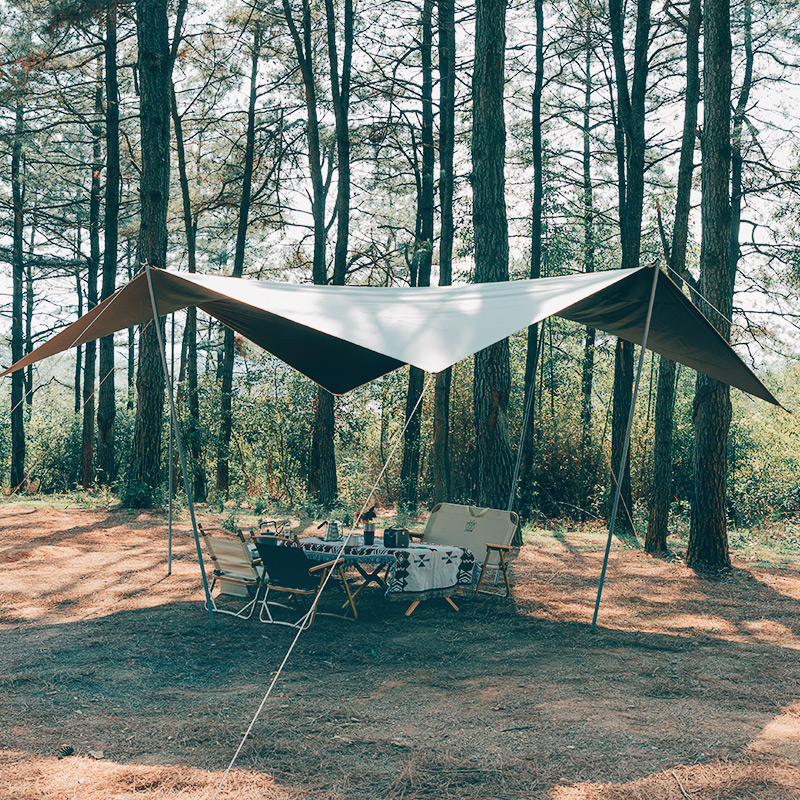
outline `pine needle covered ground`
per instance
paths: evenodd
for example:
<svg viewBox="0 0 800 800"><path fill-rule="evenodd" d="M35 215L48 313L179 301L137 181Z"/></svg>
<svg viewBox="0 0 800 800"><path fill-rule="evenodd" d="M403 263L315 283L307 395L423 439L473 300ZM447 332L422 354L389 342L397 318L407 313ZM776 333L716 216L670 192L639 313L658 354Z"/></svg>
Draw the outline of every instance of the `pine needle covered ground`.
<svg viewBox="0 0 800 800"><path fill-rule="evenodd" d="M700 578L679 562L654 560L636 551L613 549L597 634L588 631L605 533L599 529L535 532L513 563L514 599L462 598L458 615L441 601L424 602L410 619L377 592L361 595L357 623L322 618L304 637L218 797L222 798L432 798L566 800L794 800L800 792L800 560L777 549L743 548L731 573L716 580ZM210 798L292 636L288 629L222 618L215 633L209 630L192 543L183 519L177 527L173 575L166 577L166 529L161 514L20 505L4 505L0 522L0 797L18 800Z"/></svg>

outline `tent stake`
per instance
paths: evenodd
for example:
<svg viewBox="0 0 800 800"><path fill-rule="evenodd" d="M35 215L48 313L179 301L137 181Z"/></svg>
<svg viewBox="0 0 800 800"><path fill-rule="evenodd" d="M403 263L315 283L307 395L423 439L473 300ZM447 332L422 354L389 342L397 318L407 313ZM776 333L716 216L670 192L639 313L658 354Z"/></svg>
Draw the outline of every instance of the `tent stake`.
<svg viewBox="0 0 800 800"><path fill-rule="evenodd" d="M596 626L607 567L620 499L621 491L630 443L633 419L642 373L645 353L649 332L658 277L660 270L657 265L653 267L654 274L637 371L636 378L626 430L624 443L620 466L617 472L617 478L611 517L605 551L591 627L592 633L596 632Z"/></svg>
<svg viewBox="0 0 800 800"><path fill-rule="evenodd" d="M190 488L183 444L178 424L172 385L169 376L164 343L159 320L158 308L151 276L150 264L146 262L145 269L153 313L156 333L163 372L168 385L168 393L171 419L178 448L179 457L183 478L184 488L187 499L193 531L198 561L200 568L210 623L212 630L216 626L205 568L203 560L192 495Z"/></svg>

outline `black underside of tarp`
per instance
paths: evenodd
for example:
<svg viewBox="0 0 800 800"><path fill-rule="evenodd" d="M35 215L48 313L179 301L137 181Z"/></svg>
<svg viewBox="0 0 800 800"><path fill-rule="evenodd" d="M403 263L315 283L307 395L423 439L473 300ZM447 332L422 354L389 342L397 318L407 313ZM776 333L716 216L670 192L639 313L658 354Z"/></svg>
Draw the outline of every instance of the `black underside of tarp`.
<svg viewBox="0 0 800 800"><path fill-rule="evenodd" d="M302 323L287 319L278 307L267 310L254 302L249 305L242 279L218 278L213 285L203 285L201 276L186 276L152 268L151 274L160 314L167 314L194 305L335 394L341 394L394 370L407 363L379 351L381 342L357 344L316 329L312 318ZM738 355L667 275L659 272L648 346L654 351L769 402L780 404ZM559 310L551 303L549 312L636 343L641 343L654 274L651 269L642 268L606 285L580 301ZM141 274L116 293L15 364L0 376L46 357L128 327L147 323L153 318L145 274ZM384 305L382 312L391 314L396 337L409 336L402 323L404 310L413 309L407 295L400 293L397 300ZM326 310L337 309L340 320L348 320L349 306L338 293L332 291ZM473 307L463 313L463 326L481 325L480 316ZM229 295L223 290L226 281L237 281L237 291ZM541 318L533 308L529 324ZM446 306L449 294L441 294L442 308ZM533 281L524 281L525 289L530 292ZM425 338L424 328L414 335ZM586 275L575 275L576 280L584 280ZM313 287L318 292L326 287Z"/></svg>
<svg viewBox="0 0 800 800"><path fill-rule="evenodd" d="M199 308L291 366L334 394L339 395L403 366L403 362L273 314L243 306L235 301L221 300L199 304Z"/></svg>
<svg viewBox="0 0 800 800"><path fill-rule="evenodd" d="M733 385L746 392L776 405L781 405L732 348L667 275L660 273L658 280L647 346L650 350L686 365L723 383ZM652 271L641 270L596 294L560 311L558 316L593 327L636 344L641 342L652 284Z"/></svg>

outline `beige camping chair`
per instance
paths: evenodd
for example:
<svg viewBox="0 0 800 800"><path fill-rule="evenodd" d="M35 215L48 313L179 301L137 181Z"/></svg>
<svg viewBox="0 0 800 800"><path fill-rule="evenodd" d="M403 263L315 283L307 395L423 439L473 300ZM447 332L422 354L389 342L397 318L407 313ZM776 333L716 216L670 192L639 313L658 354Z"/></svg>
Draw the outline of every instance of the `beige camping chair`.
<svg viewBox="0 0 800 800"><path fill-rule="evenodd" d="M476 595L480 589L488 569L494 572L494 583L497 583L498 573L502 573L506 588L504 596L509 596L511 592L506 559L506 555L511 549L511 542L519 522L516 512L448 503L439 503L432 509L422 536L423 542L461 547L472 551L481 568L475 590ZM485 593L496 594L483 589Z"/></svg>
<svg viewBox="0 0 800 800"><path fill-rule="evenodd" d="M254 556L241 534L236 537L219 535L209 535L199 523L198 530L213 563L213 578L209 593L211 597L211 608L216 613L226 614L248 620L253 614L263 583L263 570L258 559ZM220 607L211 594L215 588L219 588L219 595L247 601L242 606L234 610Z"/></svg>

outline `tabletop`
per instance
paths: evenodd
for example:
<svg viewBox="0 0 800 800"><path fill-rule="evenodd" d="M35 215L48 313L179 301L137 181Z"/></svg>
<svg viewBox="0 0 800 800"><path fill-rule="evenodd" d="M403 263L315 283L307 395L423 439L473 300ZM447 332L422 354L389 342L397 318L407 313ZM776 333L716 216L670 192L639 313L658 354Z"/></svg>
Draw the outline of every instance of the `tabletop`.
<svg viewBox="0 0 800 800"><path fill-rule="evenodd" d="M323 561L337 556L352 564L360 563L387 564L386 595L390 599L412 596L417 599L439 596L448 596L463 587L472 585L475 563L474 555L467 549L451 546L420 543L413 543L407 548L386 548L378 537L373 545L355 544L342 548L342 541L327 541L314 537L300 539L300 544L311 559Z"/></svg>

